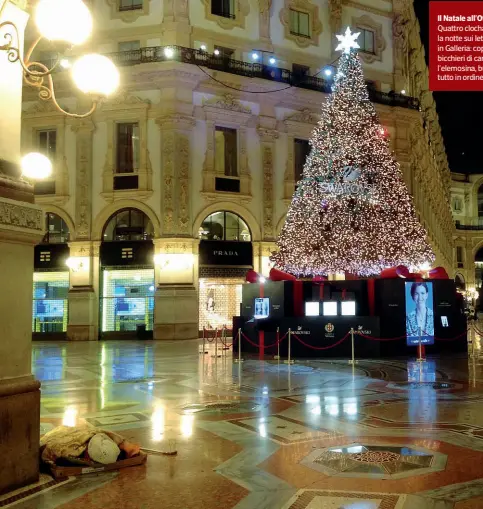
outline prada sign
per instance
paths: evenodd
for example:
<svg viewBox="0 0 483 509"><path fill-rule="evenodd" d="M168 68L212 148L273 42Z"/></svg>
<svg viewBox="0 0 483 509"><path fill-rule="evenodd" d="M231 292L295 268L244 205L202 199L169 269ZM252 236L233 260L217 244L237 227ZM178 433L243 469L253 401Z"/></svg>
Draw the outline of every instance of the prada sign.
<svg viewBox="0 0 483 509"><path fill-rule="evenodd" d="M66 261L69 257L70 250L68 244L42 244L35 246L34 268L37 269L45 269L67 271L69 270L66 265Z"/></svg>
<svg viewBox="0 0 483 509"><path fill-rule="evenodd" d="M253 257L252 242L224 241L211 241L201 240L199 248L200 266L214 266L251 268L253 265Z"/></svg>

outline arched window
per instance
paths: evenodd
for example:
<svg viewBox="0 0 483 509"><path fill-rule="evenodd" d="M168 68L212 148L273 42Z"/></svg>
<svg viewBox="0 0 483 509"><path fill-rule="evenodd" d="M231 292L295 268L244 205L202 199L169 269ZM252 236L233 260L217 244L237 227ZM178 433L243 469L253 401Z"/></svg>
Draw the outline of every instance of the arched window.
<svg viewBox="0 0 483 509"><path fill-rule="evenodd" d="M148 216L143 212L137 209L130 208L128 209L123 209L115 213L108 221L104 229L103 236L103 241L135 241L152 240L154 236L154 228L152 223Z"/></svg>
<svg viewBox="0 0 483 509"><path fill-rule="evenodd" d="M465 282L464 277L460 274L456 274L455 278L455 282L457 289L459 289L463 291L465 290Z"/></svg>
<svg viewBox="0 0 483 509"><path fill-rule="evenodd" d="M478 217L483 217L483 184L479 186L477 200L478 202Z"/></svg>
<svg viewBox="0 0 483 509"><path fill-rule="evenodd" d="M48 212L45 216L46 226L46 233L42 241L43 244L56 244L65 243L69 242L70 238L70 232L68 227L64 220L57 214Z"/></svg>
<svg viewBox="0 0 483 509"><path fill-rule="evenodd" d="M208 216L203 222L199 230L199 239L204 240L243 241L250 242L251 240L251 234L248 226L241 217L231 212L225 211L219 211Z"/></svg>

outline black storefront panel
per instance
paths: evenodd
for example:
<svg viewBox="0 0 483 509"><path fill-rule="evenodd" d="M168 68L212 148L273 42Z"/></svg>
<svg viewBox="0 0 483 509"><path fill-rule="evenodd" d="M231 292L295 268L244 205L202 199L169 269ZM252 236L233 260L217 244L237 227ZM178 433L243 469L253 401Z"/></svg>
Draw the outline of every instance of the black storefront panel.
<svg viewBox="0 0 483 509"><path fill-rule="evenodd" d="M148 241L132 241L130 242L102 242L100 249L100 260L101 266L115 267L116 266L154 266L154 246L152 242Z"/></svg>
<svg viewBox="0 0 483 509"><path fill-rule="evenodd" d="M66 262L70 254L70 250L68 244L62 243L64 244L43 244L35 246L34 253L34 270L57 270L68 271Z"/></svg>
<svg viewBox="0 0 483 509"><path fill-rule="evenodd" d="M251 242L223 241L209 241L201 240L199 247L199 260L200 266L238 267L251 268L253 265L253 250Z"/></svg>

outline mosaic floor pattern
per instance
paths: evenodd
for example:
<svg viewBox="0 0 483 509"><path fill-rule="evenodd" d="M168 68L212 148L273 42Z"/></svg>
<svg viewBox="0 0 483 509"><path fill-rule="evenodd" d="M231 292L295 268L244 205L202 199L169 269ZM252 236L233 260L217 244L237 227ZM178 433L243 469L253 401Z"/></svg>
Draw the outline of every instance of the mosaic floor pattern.
<svg viewBox="0 0 483 509"><path fill-rule="evenodd" d="M113 341L94 343L34 343L33 371L42 384L41 407L41 435L61 424L70 426L87 423L117 432L138 443L148 452L147 464L118 471L83 475L58 484L45 475L38 484L0 498L0 506L18 509L198 509L202 507L228 509L483 509L483 359L479 337L475 339L475 356L431 359L422 367L412 359L364 360L352 368L344 359L300 361L291 366L272 360L247 359L242 365L234 364L230 351L217 358L209 345L209 355L199 355L200 342ZM177 456L163 455L171 447L176 447Z"/></svg>

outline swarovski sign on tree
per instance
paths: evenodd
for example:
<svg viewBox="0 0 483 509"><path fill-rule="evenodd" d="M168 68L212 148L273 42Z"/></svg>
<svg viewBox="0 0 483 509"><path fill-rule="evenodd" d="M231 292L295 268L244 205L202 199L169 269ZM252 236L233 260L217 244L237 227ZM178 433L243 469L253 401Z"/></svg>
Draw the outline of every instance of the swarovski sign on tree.
<svg viewBox="0 0 483 509"><path fill-rule="evenodd" d="M356 41L358 34L351 34L349 27L344 35L337 36L340 42L337 50L343 50L333 85L333 92L323 106L321 118L312 135L311 150L304 167L303 176L297 187L278 241L279 251L271 257L276 267L292 274L302 276L324 275L345 272L362 276L377 274L384 268L402 264L411 267L418 267L434 260L434 255L426 239L426 231L417 219L412 199L405 184L399 165L391 154L385 131L380 124L366 87L361 63L355 50L359 47Z"/></svg>

